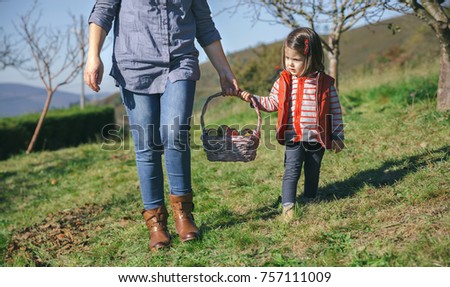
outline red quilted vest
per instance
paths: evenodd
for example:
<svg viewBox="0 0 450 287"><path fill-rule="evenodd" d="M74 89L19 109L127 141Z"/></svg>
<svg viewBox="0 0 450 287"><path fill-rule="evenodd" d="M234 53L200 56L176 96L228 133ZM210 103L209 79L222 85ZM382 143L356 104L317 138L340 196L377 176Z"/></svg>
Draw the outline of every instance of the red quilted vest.
<svg viewBox="0 0 450 287"><path fill-rule="evenodd" d="M319 73L317 83L317 88L316 92L318 107L318 117L317 121L319 124L319 136L322 146L327 149L331 149L332 137L332 118L330 112L330 89L334 82L334 79L324 73ZM291 91L292 77L290 73L285 70L282 71L279 83L279 93L278 97L279 103L277 128L277 132L276 134L278 142L283 145L285 144L285 132L287 127L288 117L288 108L291 95ZM295 131L297 136L294 138L294 142L300 141L302 134L300 127L300 111L303 98L303 90L305 78L301 76L298 83L295 112L294 125Z"/></svg>

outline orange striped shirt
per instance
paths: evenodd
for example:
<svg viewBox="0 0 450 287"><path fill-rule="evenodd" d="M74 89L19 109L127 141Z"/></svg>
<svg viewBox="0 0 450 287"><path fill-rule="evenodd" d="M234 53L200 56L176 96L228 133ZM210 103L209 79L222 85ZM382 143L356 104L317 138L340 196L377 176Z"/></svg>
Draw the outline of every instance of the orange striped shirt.
<svg viewBox="0 0 450 287"><path fill-rule="evenodd" d="M304 82L303 89L303 98L301 103L297 103L297 92L300 82L298 77L292 75L292 82L289 105L288 124L286 131L286 140L288 141L295 136L294 123L294 119L299 112L300 114L300 128L302 132L302 137L301 141L312 142L319 142L318 115L317 90L317 77L307 77L303 78ZM332 115L332 138L335 140L344 140L342 112L337 92L333 84L330 90L330 104L331 102L330 112ZM273 112L278 111L279 107L279 99L278 101L280 79L277 79L272 88L269 97L255 97L259 107L262 111Z"/></svg>

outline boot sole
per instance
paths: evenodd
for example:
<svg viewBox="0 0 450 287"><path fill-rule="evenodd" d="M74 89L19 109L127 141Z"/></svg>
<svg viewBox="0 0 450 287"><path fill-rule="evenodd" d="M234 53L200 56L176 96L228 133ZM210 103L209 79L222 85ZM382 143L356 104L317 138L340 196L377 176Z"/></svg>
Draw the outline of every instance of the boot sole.
<svg viewBox="0 0 450 287"><path fill-rule="evenodd" d="M171 244L169 244L167 245L157 246L149 248L151 252L156 252L163 249L167 249L171 247Z"/></svg>
<svg viewBox="0 0 450 287"><path fill-rule="evenodd" d="M201 237L198 235L197 236L184 239L181 239L180 237L180 241L184 243L185 242L196 240L197 240Z"/></svg>

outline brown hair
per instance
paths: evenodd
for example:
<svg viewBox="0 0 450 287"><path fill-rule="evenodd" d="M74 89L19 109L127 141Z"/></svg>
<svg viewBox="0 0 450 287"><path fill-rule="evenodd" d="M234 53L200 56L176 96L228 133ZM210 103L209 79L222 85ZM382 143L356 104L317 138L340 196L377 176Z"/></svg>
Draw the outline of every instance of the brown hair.
<svg viewBox="0 0 450 287"><path fill-rule="evenodd" d="M305 27L301 27L292 31L287 37L283 45L282 50L282 60L283 68L285 68L285 47L287 47L295 50L299 53L305 56L305 66L302 75L306 75L318 71L324 71L324 57L323 50L320 38L316 32L310 28Z"/></svg>

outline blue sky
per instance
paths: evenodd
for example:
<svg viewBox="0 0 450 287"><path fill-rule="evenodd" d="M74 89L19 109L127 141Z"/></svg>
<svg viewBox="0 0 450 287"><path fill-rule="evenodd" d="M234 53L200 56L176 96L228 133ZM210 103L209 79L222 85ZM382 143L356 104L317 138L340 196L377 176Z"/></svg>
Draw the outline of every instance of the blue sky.
<svg viewBox="0 0 450 287"><path fill-rule="evenodd" d="M282 39L289 33L290 29L282 25L273 23L263 22L254 23L250 15L253 12L244 7L238 10L235 14L226 13L219 13L225 7L229 6L234 0L208 0L210 5L215 23L222 36L222 44L226 53L230 53L252 47L262 43L270 43ZM69 12L75 15L83 15L86 20L96 0L40 0L38 6L42 13L40 25L45 26L51 26L65 31L72 22ZM0 25L7 34L15 34L14 23L18 24L20 16L25 14L32 6L34 0L0 0ZM0 83L5 82L11 82L27 84L35 86L43 86L39 79L28 79L15 69L8 68L0 72ZM111 92L116 90L114 86L112 78L108 75L110 68L112 44L102 52L102 58L105 65L105 74L102 85L102 91ZM61 87L61 90L75 92L80 90L80 80L77 79L72 83L66 86ZM199 47L201 53L200 60L205 62L206 56Z"/></svg>

